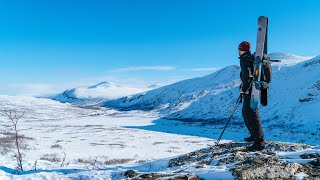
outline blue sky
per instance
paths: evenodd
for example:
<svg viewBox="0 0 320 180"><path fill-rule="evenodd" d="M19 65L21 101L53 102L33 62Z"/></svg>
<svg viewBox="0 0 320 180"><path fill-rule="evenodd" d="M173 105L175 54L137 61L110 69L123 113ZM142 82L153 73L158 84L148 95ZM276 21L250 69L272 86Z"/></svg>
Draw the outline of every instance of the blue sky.
<svg viewBox="0 0 320 180"><path fill-rule="evenodd" d="M212 73L215 69L238 63L237 54L237 44L243 40L248 40L255 46L257 19L260 15L266 15L270 18L269 31L269 52L287 52L299 55L313 56L320 54L319 44L320 14L320 1L313 0L307 1L288 0L254 1L242 0L244 1L184 0L67 0L45 1L41 0L15 1L0 1L0 94L29 94L50 93L77 86L96 83L104 80L137 85L143 85L157 83L167 83Z"/></svg>

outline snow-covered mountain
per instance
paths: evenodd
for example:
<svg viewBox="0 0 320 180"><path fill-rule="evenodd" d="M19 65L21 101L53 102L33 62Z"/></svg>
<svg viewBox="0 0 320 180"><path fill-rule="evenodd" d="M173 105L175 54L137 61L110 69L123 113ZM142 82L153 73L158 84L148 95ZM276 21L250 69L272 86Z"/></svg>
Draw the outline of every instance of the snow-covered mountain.
<svg viewBox="0 0 320 180"><path fill-rule="evenodd" d="M281 62L280 63L276 63L273 65L278 66L291 66L304 61L310 59L314 57L306 56L300 56L287 53L276 52L274 53L270 53L269 55L270 59L277 60L281 60Z"/></svg>
<svg viewBox="0 0 320 180"><path fill-rule="evenodd" d="M111 107L123 110L158 110L168 119L195 121L200 120L221 121L229 116L234 106L239 93L240 78L239 80L240 66L233 65L222 69L212 74L202 77L182 81L143 93L106 102L104 107ZM318 120L320 113L319 109L320 105L320 55L306 61L307 57L296 56L285 53L275 53L269 55L273 59L279 59L284 61L279 64L274 63L273 72L273 78L269 94L269 106L260 108L261 118L265 127L271 129L286 129L294 132L311 134L319 138L320 123ZM241 121L241 111L237 111L234 122Z"/></svg>
<svg viewBox="0 0 320 180"><path fill-rule="evenodd" d="M169 109L172 111L178 111L184 109L195 101L204 96L208 93L218 94L227 89L238 86L240 82L238 79L240 67L235 65L229 66L217 72L203 77L185 80L146 92L147 93L142 93L129 97L124 97L119 99L106 102L105 106L111 107L115 107L124 110L133 110L137 109L142 110L148 110L160 108Z"/></svg>
<svg viewBox="0 0 320 180"><path fill-rule="evenodd" d="M63 92L48 98L62 102L77 102L90 101L94 101L107 100L114 99L129 95L134 94L153 89L152 87L141 88L131 87L125 86L111 82L109 82L105 81L92 86L85 86L66 90Z"/></svg>

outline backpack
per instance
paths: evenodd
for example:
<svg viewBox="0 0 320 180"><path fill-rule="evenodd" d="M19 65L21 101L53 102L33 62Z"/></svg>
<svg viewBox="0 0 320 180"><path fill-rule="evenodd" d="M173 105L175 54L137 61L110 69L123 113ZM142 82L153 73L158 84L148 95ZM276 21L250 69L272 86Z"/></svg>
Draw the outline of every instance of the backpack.
<svg viewBox="0 0 320 180"><path fill-rule="evenodd" d="M261 89L268 89L272 79L272 68L270 59L267 54L264 54L263 59L261 71L261 80L260 78L261 84Z"/></svg>
<svg viewBox="0 0 320 180"><path fill-rule="evenodd" d="M261 89L268 89L272 79L272 68L270 59L267 54L264 54L263 56L261 72L261 79L260 77L261 85ZM255 52L253 55L254 59L255 57Z"/></svg>

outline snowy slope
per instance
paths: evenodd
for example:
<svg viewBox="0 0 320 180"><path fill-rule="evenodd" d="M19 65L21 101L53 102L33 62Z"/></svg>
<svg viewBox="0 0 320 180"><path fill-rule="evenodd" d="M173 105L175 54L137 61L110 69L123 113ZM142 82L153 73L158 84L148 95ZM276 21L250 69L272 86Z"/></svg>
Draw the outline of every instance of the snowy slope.
<svg viewBox="0 0 320 180"><path fill-rule="evenodd" d="M315 144L320 139L320 123L319 119L320 115L319 109L320 105L320 62L319 64L320 56L319 56L312 59L290 67L284 67L280 70L274 73L273 80L269 94L269 106L260 108L260 113L263 124L267 129L280 129L290 131L291 134L303 133L307 136L313 136ZM238 88L232 88L216 96L209 95L203 97L188 107L181 111L169 114L166 118L175 119L209 119L211 118L220 119L228 117L238 95ZM242 122L241 113L239 110L235 117Z"/></svg>
<svg viewBox="0 0 320 180"><path fill-rule="evenodd" d="M240 69L238 66L230 66L204 77L187 80L179 82L153 90L143 94L138 94L131 97L126 97L106 102L105 107L113 107L124 110L138 109L142 110L159 109L167 119L172 119L194 121L198 121L209 120L213 123L223 124L222 120L227 118L231 112L239 93L238 92L240 81L239 77ZM288 136L297 133L313 136L308 143L316 143L320 138L319 130L320 128L320 122L317 120L320 116L320 112L317 110L320 106L320 56L307 60L303 57L291 55L289 57L293 57L293 63L288 58L287 63L278 64L274 66L274 70L273 79L270 91L269 102L269 106L260 108L261 119L265 128L271 131L281 130L286 134L288 130ZM238 111L233 121L235 124L242 123L241 111ZM275 58L287 57L287 53L270 54Z"/></svg>
<svg viewBox="0 0 320 180"><path fill-rule="evenodd" d="M125 110L138 109L146 110L153 109L161 108L170 109L171 112L177 110L181 110L187 107L201 98L205 96L214 96L217 94L221 94L231 89L238 86L241 83L239 78L240 68L239 66L233 65L224 68L212 74L203 77L186 80L182 81L172 84L153 90L143 93L106 102L106 107L114 107ZM293 65L306 59L306 57L303 57L292 55L285 53L273 53L269 55L272 59L279 59L283 61L280 63L276 63L275 65L274 71L278 71L278 67L285 67L289 65ZM217 104L218 102L213 103Z"/></svg>
<svg viewBox="0 0 320 180"><path fill-rule="evenodd" d="M62 102L73 102L94 101L99 101L103 99L113 99L118 98L129 95L138 93L152 89L156 87L156 86L149 87L145 88L139 88L123 86L112 82L107 82L105 81L98 84L91 86L87 86L66 90L63 92L59 94L49 97L51 99L56 100Z"/></svg>

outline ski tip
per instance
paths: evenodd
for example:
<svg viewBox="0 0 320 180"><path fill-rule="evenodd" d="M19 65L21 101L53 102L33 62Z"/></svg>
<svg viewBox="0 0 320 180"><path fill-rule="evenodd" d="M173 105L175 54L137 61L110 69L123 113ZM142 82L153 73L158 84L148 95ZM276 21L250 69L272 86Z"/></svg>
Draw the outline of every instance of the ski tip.
<svg viewBox="0 0 320 180"><path fill-rule="evenodd" d="M269 19L265 16L260 16L258 19L258 21L263 21L261 20Z"/></svg>

